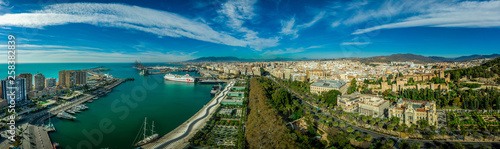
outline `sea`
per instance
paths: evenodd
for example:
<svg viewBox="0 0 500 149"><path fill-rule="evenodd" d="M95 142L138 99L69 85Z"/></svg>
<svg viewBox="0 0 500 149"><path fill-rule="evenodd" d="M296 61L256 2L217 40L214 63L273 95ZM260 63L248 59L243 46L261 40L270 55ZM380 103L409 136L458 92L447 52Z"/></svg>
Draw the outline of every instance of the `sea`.
<svg viewBox="0 0 500 149"><path fill-rule="evenodd" d="M65 70L90 69L91 68L102 67L110 69L101 73L108 73L113 76L119 78L134 78L134 81L128 81L121 84L114 88L112 92L105 96L86 104L89 108L88 110L75 114L76 120L72 121L68 120L62 120L54 117L50 120L56 128L56 132L49 133L52 142L58 142L63 149L81 149L85 148L100 149L121 149L136 148L132 145L143 138L143 132L140 132L146 117L147 119L147 130L146 135L156 133L162 136L168 133L187 120L212 99L210 92L212 85L169 81L163 79L164 74L160 74L145 76L139 75L139 70L133 68L132 63L30 63L28 64L16 64L16 74L23 73L41 73L47 78L58 78L58 71ZM1 78L7 78L7 64L0 64ZM160 63L143 63L143 65L150 66L181 66L179 65ZM183 75L187 72L176 72L175 74ZM188 73L193 76L200 76L193 72ZM153 120L154 122L154 132L151 131Z"/></svg>

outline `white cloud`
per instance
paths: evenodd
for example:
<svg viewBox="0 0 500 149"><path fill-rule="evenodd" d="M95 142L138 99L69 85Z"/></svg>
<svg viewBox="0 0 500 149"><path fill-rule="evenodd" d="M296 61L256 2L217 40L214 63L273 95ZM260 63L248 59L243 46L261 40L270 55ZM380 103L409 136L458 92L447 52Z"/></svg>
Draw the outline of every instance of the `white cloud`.
<svg viewBox="0 0 500 149"><path fill-rule="evenodd" d="M250 47L255 49L255 50L259 51L264 48L273 47L278 45L279 40L277 37L271 38L262 38L258 37L259 33L248 28L243 26L246 21L251 21L256 15L254 12L254 6L257 1L255 0L228 0L227 2L221 5L221 9L217 11L220 15L220 18L224 18L226 21L226 25L232 29L237 32L244 33L244 39L253 44L249 44Z"/></svg>
<svg viewBox="0 0 500 149"><path fill-rule="evenodd" d="M229 26L236 28L241 28L246 19L247 20L251 20L255 15L254 10L254 6L253 6L256 2L256 0L230 0L223 4L221 8L218 12L228 18L228 22Z"/></svg>
<svg viewBox="0 0 500 149"><path fill-rule="evenodd" d="M193 54L198 52L187 53L176 51L163 52L149 51L143 51L130 53L102 51L84 50L81 48L72 48L74 47L63 48L66 46L44 45L26 45L16 51L17 55L17 61L25 63L48 62L115 62L129 62L134 59L138 59L144 62L175 62L188 60L193 58ZM6 56L6 53L0 53L0 56ZM46 49L51 47L58 47L53 49ZM6 45L0 45L0 47L6 47Z"/></svg>
<svg viewBox="0 0 500 149"><path fill-rule="evenodd" d="M429 7L445 5L453 2L455 0L421 0L417 1L386 1L382 3L372 3L379 6L374 9L370 9L374 5L367 5L367 2L353 2L347 5L353 6L346 9L347 10L354 8L358 8L348 12L348 14L354 14L353 16L346 19L341 23L348 25L357 24L372 20L376 20L377 23L384 23L391 20L396 19L396 16L410 14L419 13L423 10L429 9Z"/></svg>
<svg viewBox="0 0 500 149"><path fill-rule="evenodd" d="M16 49L31 49L35 48L46 49L79 49L96 50L103 50L99 48L90 47L78 46L69 46L51 45L41 45L23 44L16 44ZM2 47L6 48L8 46L6 45L0 45L0 47ZM21 39L17 39L20 40L27 40L23 38Z"/></svg>
<svg viewBox="0 0 500 149"><path fill-rule="evenodd" d="M10 3L6 0L0 0L0 6L8 6L9 4Z"/></svg>
<svg viewBox="0 0 500 149"><path fill-rule="evenodd" d="M0 26L13 26L33 28L42 28L46 26L61 25L72 23L83 23L105 27L112 27L137 30L161 36L178 37L184 37L209 42L233 46L247 47L271 47L277 45L277 39L262 39L252 35L249 35L243 39L239 39L223 32L216 31L206 24L173 13L135 6L119 4L80 3L73 3L71 4L56 4L47 6L42 10L26 13L6 14L0 16ZM249 10L245 8L237 8L247 13ZM252 16L247 14L242 16L247 17Z"/></svg>
<svg viewBox="0 0 500 149"><path fill-rule="evenodd" d="M279 55L293 53L298 53L303 52L308 49L320 48L323 46L311 46L306 48L299 47L301 48L287 48L284 50L280 49L276 50L268 50L260 55Z"/></svg>
<svg viewBox="0 0 500 149"><path fill-rule="evenodd" d="M293 39L298 37L298 33L297 35L298 29L294 28L295 22L295 18L293 17L288 21L286 21L282 20L281 22L282 28L280 33L286 35L291 35Z"/></svg>
<svg viewBox="0 0 500 149"><path fill-rule="evenodd" d="M323 18L326 12L324 11L323 11L318 14L309 22L303 24L297 25L295 25L295 17L292 17L290 20L286 21L282 20L281 22L282 28L280 33L284 35L288 35L292 36L292 39L294 39L298 37L298 31L304 29L308 28L312 26L317 23L317 22Z"/></svg>
<svg viewBox="0 0 500 149"><path fill-rule="evenodd" d="M420 26L431 27L454 27L477 28L500 27L500 1L485 1L481 2L473 1L467 1L465 2L461 2L457 4L451 5L445 7L441 6L437 6L426 10L423 14L412 17L407 18L401 21L396 23L392 23L376 26L364 29L360 29L356 30L353 34L361 34L377 30L386 29L401 28L416 27Z"/></svg>
<svg viewBox="0 0 500 149"><path fill-rule="evenodd" d="M341 43L341 45L364 45L371 44L371 42L345 42Z"/></svg>
<svg viewBox="0 0 500 149"><path fill-rule="evenodd" d="M333 28L337 27L341 24L341 20L337 20L337 21L332 22L331 27Z"/></svg>

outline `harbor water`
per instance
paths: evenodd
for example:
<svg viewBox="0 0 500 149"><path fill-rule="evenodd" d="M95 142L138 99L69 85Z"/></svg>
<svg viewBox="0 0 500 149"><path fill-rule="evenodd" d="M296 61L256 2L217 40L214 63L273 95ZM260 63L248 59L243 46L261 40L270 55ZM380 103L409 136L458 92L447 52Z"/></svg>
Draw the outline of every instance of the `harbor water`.
<svg viewBox="0 0 500 149"><path fill-rule="evenodd" d="M145 117L148 119L148 135L150 134L151 122L154 121L155 125L155 132L162 136L174 129L188 119L211 100L210 92L212 85L168 81L163 79L164 74L144 76L139 75L139 70L134 69L131 64L125 63L106 63L102 64L96 63L78 63L76 64L18 64L16 71L19 73L32 73L33 75L39 72L45 75L46 78L51 77L57 78L59 70L87 69L102 66L110 69L109 74L119 78L134 78L136 81L128 81L121 84L114 88L112 92L90 103L85 103L90 109L75 114L76 118L74 121L51 118L57 131L49 133L52 141L59 143L62 148L72 149L87 148L97 148L122 149L133 148L134 140L138 141L142 139L142 134L138 134ZM143 64L149 66L166 65L168 64ZM192 73L188 73L193 76L199 76L198 74ZM176 74L186 74L186 72L177 72ZM7 74L0 76L6 78ZM7 65L1 67L6 69Z"/></svg>

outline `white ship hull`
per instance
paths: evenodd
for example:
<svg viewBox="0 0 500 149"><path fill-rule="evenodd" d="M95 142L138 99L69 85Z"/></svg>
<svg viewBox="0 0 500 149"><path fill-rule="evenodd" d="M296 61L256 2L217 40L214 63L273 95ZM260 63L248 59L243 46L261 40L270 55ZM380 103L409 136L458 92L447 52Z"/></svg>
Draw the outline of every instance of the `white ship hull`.
<svg viewBox="0 0 500 149"><path fill-rule="evenodd" d="M165 78L163 79L172 81L185 82L195 82L195 78L191 77L188 75L187 74L184 76L169 74L168 74L163 77Z"/></svg>

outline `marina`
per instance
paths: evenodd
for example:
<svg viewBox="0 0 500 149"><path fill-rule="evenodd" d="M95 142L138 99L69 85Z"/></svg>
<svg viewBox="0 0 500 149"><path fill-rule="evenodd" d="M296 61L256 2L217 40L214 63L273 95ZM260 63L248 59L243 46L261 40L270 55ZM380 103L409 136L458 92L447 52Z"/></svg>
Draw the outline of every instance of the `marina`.
<svg viewBox="0 0 500 149"><path fill-rule="evenodd" d="M99 127L101 121L110 121L115 130L107 133L103 133L103 142L92 148L133 148L138 141L134 141L138 128L143 128L142 123L136 123L139 121L143 122L145 117L149 120L154 120L154 132L160 137L168 133L188 119L206 104L211 98L209 93L213 85L207 84L181 82L165 80L164 75L157 75L139 76L139 70L129 68L131 64L111 64L109 73L118 78L134 78L134 81L129 81L113 88L114 84L110 84L109 86L91 93L92 94L82 96L83 101L72 105L79 105L85 103L88 109L74 114L75 120L69 120L56 118L51 120L57 131L49 133L50 137L53 142L57 142L63 148L76 148L81 144L81 140L89 140L80 130L92 130ZM179 76L187 73L193 77L201 77L196 72L182 71L171 73ZM131 94L135 89L134 88L141 88L148 93L145 97L140 92ZM152 122L148 121L146 138L151 135ZM124 117L123 111L117 111L117 109L126 109L135 114L129 114ZM126 99L138 105L137 107L132 107L123 102ZM73 110L73 106L65 108L63 110ZM141 134L139 140L143 140L145 135ZM71 133L71 138L65 137ZM130 131L116 131L118 130L132 130ZM141 102L136 98L140 96ZM127 142L118 144L115 142ZM80 128L75 131L75 127Z"/></svg>

